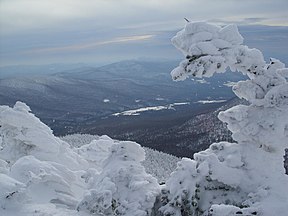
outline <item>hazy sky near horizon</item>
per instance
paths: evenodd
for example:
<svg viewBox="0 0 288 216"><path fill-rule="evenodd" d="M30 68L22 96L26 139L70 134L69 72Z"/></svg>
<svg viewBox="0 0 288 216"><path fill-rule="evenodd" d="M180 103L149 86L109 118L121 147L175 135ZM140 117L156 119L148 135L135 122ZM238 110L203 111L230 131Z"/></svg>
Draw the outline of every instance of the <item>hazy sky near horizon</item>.
<svg viewBox="0 0 288 216"><path fill-rule="evenodd" d="M282 0L0 0L0 65L23 64L43 64L55 62L89 62L102 63L134 58L146 57L153 58L174 58L181 57L180 53L175 50L170 43L170 38L185 25L184 16L192 21L201 20L222 24L229 23L235 23L239 25L255 25L288 26L288 0Z"/></svg>

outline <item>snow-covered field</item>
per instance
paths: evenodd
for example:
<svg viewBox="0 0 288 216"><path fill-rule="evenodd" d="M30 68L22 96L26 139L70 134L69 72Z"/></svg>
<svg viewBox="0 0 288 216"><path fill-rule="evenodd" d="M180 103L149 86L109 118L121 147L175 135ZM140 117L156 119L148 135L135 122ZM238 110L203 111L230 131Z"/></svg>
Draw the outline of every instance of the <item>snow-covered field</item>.
<svg viewBox="0 0 288 216"><path fill-rule="evenodd" d="M163 106L161 106L145 107L137 109L124 111L119 113L115 113L111 115L116 116L123 115L126 116L132 116L139 115L143 112L152 111L158 111L162 110L175 109L175 106L189 105L191 103L189 102L178 102L170 104Z"/></svg>
<svg viewBox="0 0 288 216"><path fill-rule="evenodd" d="M198 103L205 104L218 103L222 103L228 101L226 100L200 100L195 103Z"/></svg>

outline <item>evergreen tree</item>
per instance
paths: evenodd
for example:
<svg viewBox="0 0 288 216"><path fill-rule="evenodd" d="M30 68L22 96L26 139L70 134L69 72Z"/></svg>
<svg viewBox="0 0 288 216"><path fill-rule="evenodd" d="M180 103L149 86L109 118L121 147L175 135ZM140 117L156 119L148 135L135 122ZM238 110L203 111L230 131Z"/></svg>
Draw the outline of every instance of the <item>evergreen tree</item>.
<svg viewBox="0 0 288 216"><path fill-rule="evenodd" d="M249 48L243 44L243 39L235 25L229 25L225 27L221 27L202 22L189 22L171 41L187 57L171 73L174 80L184 80L190 76L203 77L209 77L216 73L222 73L229 69L233 71L239 71L248 76L249 80L239 82L232 89L239 98L246 99L250 105L239 105L218 114L219 119L227 124L235 143L222 142L212 144L210 148L194 155L194 160L184 159L179 163L177 168L168 181L166 190L162 194L163 205L159 210L165 215L185 216L192 215L226 216L237 215L262 215L269 216L274 215L283 216L288 214L288 179L284 172L283 159L284 152L288 145L288 70L279 60L271 59L267 65L260 50Z"/></svg>
<svg viewBox="0 0 288 216"><path fill-rule="evenodd" d="M144 167L139 163L145 159L145 153L143 148L141 148L139 144L127 141L123 141L118 144L114 144L111 148L111 154L106 160L103 165L103 170L99 175L95 176L94 181L91 181L91 188L87 193L79 204L77 208L78 211L82 211L104 215L123 215L146 216L151 214L156 197L160 193L160 188L155 178L145 172Z"/></svg>

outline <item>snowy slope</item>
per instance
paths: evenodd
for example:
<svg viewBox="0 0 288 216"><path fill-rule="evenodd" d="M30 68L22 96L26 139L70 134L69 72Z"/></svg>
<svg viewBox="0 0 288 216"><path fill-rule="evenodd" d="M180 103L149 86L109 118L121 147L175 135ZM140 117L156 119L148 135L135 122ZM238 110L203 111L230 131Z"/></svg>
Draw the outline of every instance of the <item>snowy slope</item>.
<svg viewBox="0 0 288 216"><path fill-rule="evenodd" d="M138 212L134 215L144 215L152 209L156 198L160 191L160 186L152 175L147 174L141 162L145 159L145 153L138 143L127 141L121 141L113 140L107 136L96 136L78 135L66 137L74 146L54 136L50 128L44 124L32 114L30 108L22 102L17 102L13 108L6 106L0 106L0 192L0 215L86 215L87 212L96 215L100 215L104 212L120 211L128 215L132 212ZM158 172L156 167L164 164L166 155L148 150L150 157L154 154L161 161L153 165L154 161L145 162L151 173L156 172L158 176L162 174L168 176L167 172L175 167L175 157L169 156L171 166ZM95 209L94 201L99 199L99 204L104 206Z"/></svg>

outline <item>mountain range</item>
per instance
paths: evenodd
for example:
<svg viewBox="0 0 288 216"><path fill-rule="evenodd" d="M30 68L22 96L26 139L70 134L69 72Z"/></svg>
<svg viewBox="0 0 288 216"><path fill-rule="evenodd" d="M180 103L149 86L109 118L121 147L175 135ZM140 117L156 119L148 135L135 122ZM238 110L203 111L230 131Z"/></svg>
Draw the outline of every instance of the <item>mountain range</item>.
<svg viewBox="0 0 288 216"><path fill-rule="evenodd" d="M12 106L16 101L22 101L29 105L36 116L53 129L54 134L61 136L75 133L106 134L116 139L137 141L143 145L178 156L191 157L195 152L204 149L213 142L221 139L231 140L230 135L227 131L224 124L217 119L217 113L226 105L238 103L233 100L234 95L230 88L234 82L245 78L239 73L228 72L224 74L218 74L212 78L200 79L192 79L182 82L172 82L169 72L176 66L178 61L151 61L129 60L98 67L93 67L81 64L61 67L56 70L51 70L51 66L42 66L43 70L39 66L22 68L27 72L20 73L21 69L14 66L9 74L9 68L1 68L2 75L0 81L0 104Z"/></svg>

